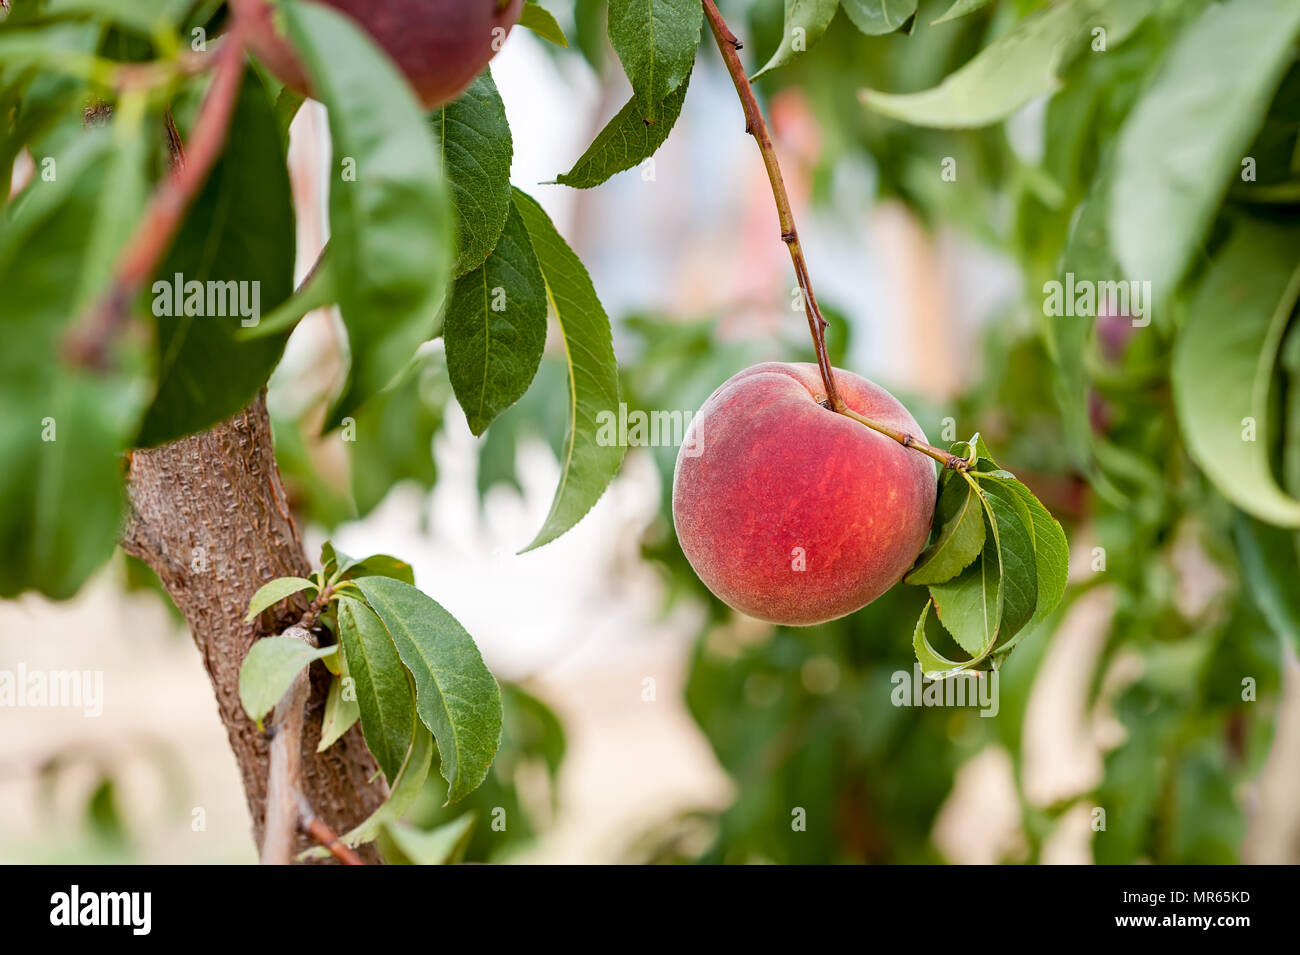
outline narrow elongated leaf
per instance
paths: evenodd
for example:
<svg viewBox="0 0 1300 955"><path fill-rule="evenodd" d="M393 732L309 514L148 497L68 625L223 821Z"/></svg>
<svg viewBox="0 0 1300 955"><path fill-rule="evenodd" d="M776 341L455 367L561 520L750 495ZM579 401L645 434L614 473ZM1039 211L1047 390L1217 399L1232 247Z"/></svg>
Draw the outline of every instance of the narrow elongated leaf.
<svg viewBox="0 0 1300 955"><path fill-rule="evenodd" d="M917 9L917 0L840 0L846 15L862 33L869 35L882 35L891 33L901 28Z"/></svg>
<svg viewBox="0 0 1300 955"><path fill-rule="evenodd" d="M419 865L439 865L456 864L462 860L472 835L477 817L475 812L470 811L432 830L424 830L399 822L388 823L385 831L401 855L404 863Z"/></svg>
<svg viewBox="0 0 1300 955"><path fill-rule="evenodd" d="M524 394L536 373L545 346L547 317L546 286L527 230L517 210L512 208L496 247L482 265L456 282L447 310L443 331L449 377L473 433L480 436L492 421Z"/></svg>
<svg viewBox="0 0 1300 955"><path fill-rule="evenodd" d="M297 577L286 577L273 580L260 587L250 600L249 608L244 622L250 622L267 609L286 598L309 588L315 589L314 581Z"/></svg>
<svg viewBox="0 0 1300 955"><path fill-rule="evenodd" d="M656 121L655 108L671 93L686 82L691 72L701 35L702 5L698 0L609 0L608 31L611 43L633 88L636 108L643 120Z"/></svg>
<svg viewBox="0 0 1300 955"><path fill-rule="evenodd" d="M993 0L957 0L938 18L931 23L937 24L953 20L970 14L988 5Z"/></svg>
<svg viewBox="0 0 1300 955"><path fill-rule="evenodd" d="M1001 570L996 542L990 533L988 543L978 559L964 572L952 580L943 583L929 585L937 615L945 628L961 648L975 658L983 657L996 641L1002 612Z"/></svg>
<svg viewBox="0 0 1300 955"><path fill-rule="evenodd" d="M443 424L443 410L452 395L442 351L422 349L397 381L366 404L356 415L356 440L348 443L351 468L351 489L359 516L364 516L376 507L399 481L410 481L427 490L435 484L438 472L433 453L434 436Z"/></svg>
<svg viewBox="0 0 1300 955"><path fill-rule="evenodd" d="M1030 515L1029 529L1032 539L1037 579L1036 605L1032 617L1025 626L1026 633L1037 626L1059 606L1067 584L1069 557L1068 541L1060 525L1047 509L1023 483L1009 480L1005 485L1020 496Z"/></svg>
<svg viewBox="0 0 1300 955"><path fill-rule="evenodd" d="M396 778L390 782L389 798L365 820L340 838L344 844L353 847L372 841L379 835L385 825L401 819L411 807L422 791L430 769L435 748L432 734L418 720L414 725L414 735ZM317 846L300 854L299 859L322 859L329 854L325 847Z"/></svg>
<svg viewBox="0 0 1300 955"><path fill-rule="evenodd" d="M373 555L359 561L347 568L343 574L343 579L350 579L367 576L377 576L390 577L414 585L414 570L410 564L390 555Z"/></svg>
<svg viewBox="0 0 1300 955"><path fill-rule="evenodd" d="M157 332L158 389L136 442L142 446L159 445L205 428L241 410L265 384L282 355L287 331L252 340L241 333L265 311L273 310L292 295L295 226L290 186L271 103L256 73L247 71L240 92L226 148L189 213L151 288L151 305Z"/></svg>
<svg viewBox="0 0 1300 955"><path fill-rule="evenodd" d="M104 128L83 132L55 157L59 176L51 182L37 177L7 209L0 233L0 334L6 344L0 351L0 534L0 596L11 597L31 587L59 600L73 595L88 576L112 554L120 528L124 501L122 457L148 400L142 351L130 342L116 352L114 369L106 374L81 374L67 367L60 356L70 323L80 312L82 295L99 292L84 287L88 276L112 262L91 258L108 194L117 189L129 194L136 188L118 175L140 176L113 161L114 149L133 151Z"/></svg>
<svg viewBox="0 0 1300 955"><path fill-rule="evenodd" d="M148 38L156 28L174 28L185 12L186 0L46 0L44 12L52 16L78 14L93 14Z"/></svg>
<svg viewBox="0 0 1300 955"><path fill-rule="evenodd" d="M916 93L896 95L868 89L860 93L864 105L878 113L921 126L944 128L980 127L1004 119L1033 99L1056 89L1058 69L1067 56L1081 48L1087 16L1097 5L1096 0L1067 0L1027 15L934 88Z"/></svg>
<svg viewBox="0 0 1300 955"><path fill-rule="evenodd" d="M688 78L651 110L649 121L642 117L635 98L629 101L602 130L591 145L569 171L556 177L556 182L576 188L590 188L601 184L617 173L634 167L653 155L667 138L680 113L689 84Z"/></svg>
<svg viewBox="0 0 1300 955"><path fill-rule="evenodd" d="M1271 468L1270 441L1276 436L1271 394L1281 341L1300 293L1300 229L1243 219L1217 256L1191 304L1184 325L1175 344L1171 373L1176 411L1188 451L1221 493L1243 510L1265 522L1287 527L1300 527L1300 501L1284 492Z"/></svg>
<svg viewBox="0 0 1300 955"><path fill-rule="evenodd" d="M387 630L379 619L366 605L351 597L343 596L339 600L338 622L349 674L354 681L363 734L367 744L392 787L407 755L416 722L414 696L410 677Z"/></svg>
<svg viewBox="0 0 1300 955"><path fill-rule="evenodd" d="M983 506L967 480L955 475L947 480L938 502L936 522L940 527L939 535L918 558L915 565L904 580L910 584L940 583L951 579L967 567L979 554L985 544L985 532Z"/></svg>
<svg viewBox="0 0 1300 955"><path fill-rule="evenodd" d="M502 726L501 691L469 634L449 613L431 598L406 583L385 577L368 577L355 580L369 604L385 626L414 681L417 714L437 739L442 774L449 784L447 803L455 803L474 790L485 779L500 743Z"/></svg>
<svg viewBox="0 0 1300 955"><path fill-rule="evenodd" d="M801 53L811 48L822 36L831 22L839 6L839 0L785 0L784 24L781 42L769 60L751 79L756 79L767 73L788 63Z"/></svg>
<svg viewBox="0 0 1300 955"><path fill-rule="evenodd" d="M1112 246L1126 273L1150 282L1158 300L1172 293L1202 241L1234 171L1259 128L1271 98L1293 56L1293 48L1300 31L1300 5L1291 0L1230 0L1210 5L1179 36L1163 62L1156 79L1128 115L1117 141L1108 223Z"/></svg>
<svg viewBox="0 0 1300 955"><path fill-rule="evenodd" d="M408 86L386 55L348 18L324 5L294 1L281 3L293 43L312 79L315 91L328 109L334 162L329 201L332 267L350 351L348 381L327 418L330 428L387 385L407 366L418 345L435 333L438 309L447 289L455 247L449 197L432 131Z"/></svg>
<svg viewBox="0 0 1300 955"><path fill-rule="evenodd" d="M1294 532L1270 526L1238 513L1234 525L1234 535L1243 570L1242 579L1270 626L1279 637L1288 642L1296 652L1300 652L1300 588L1296 584L1300 577L1300 536Z"/></svg>
<svg viewBox="0 0 1300 955"><path fill-rule="evenodd" d="M983 479L980 484L997 522L998 532L997 537L1002 575L1001 588L1002 609L998 634L999 640L1006 641L1019 632L1033 616L1038 600L1038 576L1032 531L1032 517L1027 505L1018 492L1012 489L1013 480L997 479Z"/></svg>
<svg viewBox="0 0 1300 955"><path fill-rule="evenodd" d="M316 752L323 752L331 746L359 719L360 713L355 694L345 691L346 682L349 678L345 666L343 672L331 682L322 719L321 736Z"/></svg>
<svg viewBox="0 0 1300 955"><path fill-rule="evenodd" d="M568 48L568 41L562 29L552 14L533 0L528 0L521 9L519 25L532 31L541 37L559 46Z"/></svg>
<svg viewBox="0 0 1300 955"><path fill-rule="evenodd" d="M246 713L261 728L263 719L285 695L297 674L312 662L330 655L337 651L336 646L314 647L299 639L288 636L272 636L255 641L240 667L239 692L241 703Z"/></svg>
<svg viewBox="0 0 1300 955"><path fill-rule="evenodd" d="M327 247L320 254L320 260L303 284L290 297L257 320L255 324L240 328L239 335L243 340L281 335L290 331L310 312L336 303L338 297Z"/></svg>
<svg viewBox="0 0 1300 955"><path fill-rule="evenodd" d="M933 600L929 600L925 605L914 629L913 647L925 677L932 679L939 679L946 675L968 668L960 661L951 660L934 650L925 632L926 625Z"/></svg>
<svg viewBox="0 0 1300 955"><path fill-rule="evenodd" d="M514 199L532 240L562 334L569 379L569 423L561 458L561 479L544 526L525 550L531 550L555 539L576 524L598 500L619 468L625 450L621 445L605 446L597 441L599 412L618 413L619 385L609 320L581 263L556 230L547 215L533 199L516 189Z"/></svg>
<svg viewBox="0 0 1300 955"><path fill-rule="evenodd" d="M458 244L453 274L461 276L480 266L495 246L505 224L510 206L510 171L513 154L513 144L503 102L489 71L485 69L458 99L431 112L430 119L435 141L439 147L454 206Z"/></svg>

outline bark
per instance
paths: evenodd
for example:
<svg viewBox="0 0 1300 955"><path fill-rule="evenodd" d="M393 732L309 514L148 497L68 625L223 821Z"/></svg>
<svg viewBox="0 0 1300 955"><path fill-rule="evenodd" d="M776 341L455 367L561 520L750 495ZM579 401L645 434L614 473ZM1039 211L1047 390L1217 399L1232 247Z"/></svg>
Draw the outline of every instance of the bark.
<svg viewBox="0 0 1300 955"><path fill-rule="evenodd" d="M243 623L250 597L265 582L280 576L308 576L311 572L289 508L274 457L264 393L245 410L209 430L159 448L135 451L130 458L128 485L131 513L122 543L125 550L151 566L188 623L214 689L219 712L241 772L257 846L263 845L270 743L245 714L238 699L238 669L255 639L281 632L302 616L307 601L290 602L283 612L269 611L251 624ZM316 753L329 678L321 664L313 664L301 753L301 793L328 827L339 832L350 830L381 804L387 790L356 725L324 753ZM368 845L360 853L367 862L379 862L376 851ZM307 848L310 840L300 834L298 849Z"/></svg>

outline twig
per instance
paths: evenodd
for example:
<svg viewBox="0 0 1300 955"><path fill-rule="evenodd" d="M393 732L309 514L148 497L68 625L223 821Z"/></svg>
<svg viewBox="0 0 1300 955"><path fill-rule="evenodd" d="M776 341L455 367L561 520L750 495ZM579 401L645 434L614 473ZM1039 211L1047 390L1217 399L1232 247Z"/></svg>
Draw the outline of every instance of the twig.
<svg viewBox="0 0 1300 955"><path fill-rule="evenodd" d="M298 793L297 797L298 805L299 825L302 831L314 839L323 846L341 863L347 865L365 865L357 853L343 843L337 834L322 820L318 817L305 797Z"/></svg>
<svg viewBox="0 0 1300 955"><path fill-rule="evenodd" d="M772 140L752 87L739 57L741 42L729 29L713 0L702 0L704 13L741 102L746 120L746 132L753 136L762 155L778 212L782 239L788 247L803 300L820 372L826 392L824 403L829 409L852 418L870 428L943 463L946 468L964 471L970 466L965 459L934 447L909 434L868 419L849 408L841 396L835 381L825 341L825 330L828 324L822 315L812 288L807 264L795 224L792 209Z"/></svg>
<svg viewBox="0 0 1300 955"><path fill-rule="evenodd" d="M304 668L295 678L289 689L276 705L268 730L271 736L263 845L260 862L265 865L287 865L292 863L300 815L299 802L302 735L306 706L310 693L308 669ZM317 641L310 631L299 625L284 630L284 636L300 639L312 646L317 646Z"/></svg>
<svg viewBox="0 0 1300 955"><path fill-rule="evenodd" d="M223 147L238 94L244 65L243 21L236 19L215 57L213 80L195 123L186 161L160 183L139 225L117 263L114 278L102 299L74 326L64 344L67 357L76 366L101 369L107 367L112 344L128 320L132 301L157 267L170 246L187 209L202 186Z"/></svg>
<svg viewBox="0 0 1300 955"><path fill-rule="evenodd" d="M805 257L798 235L789 198L768 129L738 52L743 46L726 25L713 0L702 0L705 15L708 20L716 42L741 101L746 121L746 132L753 136L761 152L771 186L778 213L782 239L788 247L801 291L820 370L832 410L840 410L843 402L834 379L825 343L825 329L828 324L822 315L812 289Z"/></svg>

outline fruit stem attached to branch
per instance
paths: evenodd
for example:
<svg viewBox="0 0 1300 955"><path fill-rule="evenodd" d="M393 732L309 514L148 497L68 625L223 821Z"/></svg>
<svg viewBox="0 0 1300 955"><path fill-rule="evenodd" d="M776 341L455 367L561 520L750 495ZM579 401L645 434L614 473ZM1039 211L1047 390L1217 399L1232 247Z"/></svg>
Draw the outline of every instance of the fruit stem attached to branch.
<svg viewBox="0 0 1300 955"><path fill-rule="evenodd" d="M129 319L133 300L167 253L189 206L201 188L224 145L238 95L244 66L244 41L242 21L237 18L214 56L213 80L196 119L188 149L182 152L177 136L173 149L174 170L157 188L144 215L117 263L112 281L104 295L72 329L65 343L66 355L75 366L101 369L107 367L112 345Z"/></svg>
<svg viewBox="0 0 1300 955"><path fill-rule="evenodd" d="M807 263L798 235L789 198L771 137L739 55L742 43L729 29L713 0L702 0L704 13L741 102L746 120L746 132L753 136L761 152L771 186L778 213L782 239L788 247L803 299L820 371L826 391L825 403L829 408L936 460L949 469L966 470L968 465L965 459L934 447L902 431L870 420L849 408L840 394L835 381L825 341L827 322L823 317L812 289Z"/></svg>

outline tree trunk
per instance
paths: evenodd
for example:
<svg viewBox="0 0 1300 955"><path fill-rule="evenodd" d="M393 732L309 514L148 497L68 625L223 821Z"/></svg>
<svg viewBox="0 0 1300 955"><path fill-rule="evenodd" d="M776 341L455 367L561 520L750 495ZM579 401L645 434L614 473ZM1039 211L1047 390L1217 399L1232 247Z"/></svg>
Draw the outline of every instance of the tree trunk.
<svg viewBox="0 0 1300 955"><path fill-rule="evenodd" d="M243 622L251 595L265 582L281 576L308 576L311 571L291 515L274 456L264 393L245 410L209 430L159 448L136 451L131 455L128 480L131 514L122 542L125 550L151 566L188 623L215 691L219 713L240 768L257 845L263 845L269 742L242 710L237 691L241 663L254 640L292 626L306 608L305 601L292 602L280 618L268 611L250 625ZM312 685L302 742L302 789L313 810L336 832L348 831L381 804L387 793L375 763L355 725L324 753L316 753L329 678L322 665L312 664ZM372 846L360 852L367 863L380 861ZM310 844L300 835L299 849Z"/></svg>

